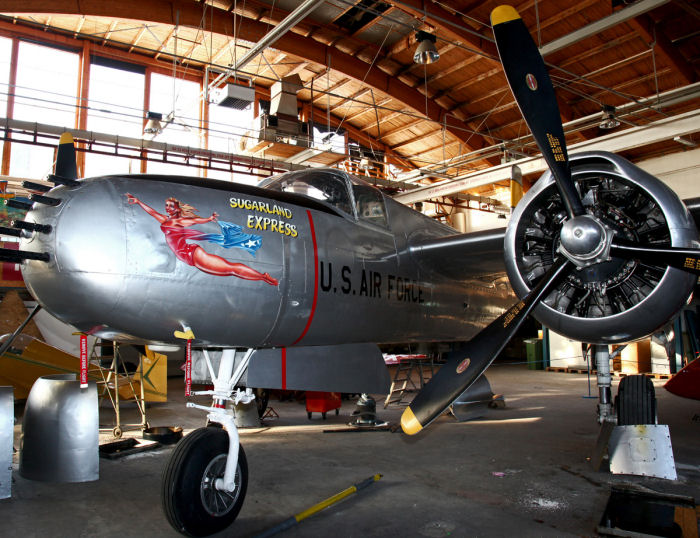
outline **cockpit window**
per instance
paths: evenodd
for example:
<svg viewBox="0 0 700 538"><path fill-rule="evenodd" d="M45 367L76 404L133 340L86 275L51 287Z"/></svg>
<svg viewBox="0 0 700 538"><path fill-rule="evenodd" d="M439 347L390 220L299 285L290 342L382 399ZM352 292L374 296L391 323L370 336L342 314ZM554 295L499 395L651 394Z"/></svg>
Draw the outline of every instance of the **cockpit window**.
<svg viewBox="0 0 700 538"><path fill-rule="evenodd" d="M331 169L318 169L289 172L263 180L258 186L275 191L294 193L304 195L328 203L349 216L377 226L388 227L385 203L380 191L364 181L339 170Z"/></svg>
<svg viewBox="0 0 700 538"><path fill-rule="evenodd" d="M386 227L387 221L384 202L381 193L370 185L354 183L353 186L353 191L358 218L375 225Z"/></svg>
<svg viewBox="0 0 700 538"><path fill-rule="evenodd" d="M309 170L286 173L261 182L259 186L273 190L301 194L330 204L346 214L354 216L347 180L344 174L330 170Z"/></svg>

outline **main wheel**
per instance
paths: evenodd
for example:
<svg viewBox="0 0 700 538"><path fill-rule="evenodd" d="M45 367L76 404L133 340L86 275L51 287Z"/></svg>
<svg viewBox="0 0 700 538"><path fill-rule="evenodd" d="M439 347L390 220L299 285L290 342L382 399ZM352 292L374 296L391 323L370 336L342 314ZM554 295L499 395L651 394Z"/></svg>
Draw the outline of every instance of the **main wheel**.
<svg viewBox="0 0 700 538"><path fill-rule="evenodd" d="M618 425L627 425L656 424L656 402L654 386L650 379L642 375L631 375L623 378L620 382L618 389L618 395L615 401L618 421Z"/></svg>
<svg viewBox="0 0 700 538"><path fill-rule="evenodd" d="M228 492L215 489L216 478L223 478L228 453L229 441L227 432L220 428L207 427L195 430L185 437L176 447L163 473L162 488L162 503L165 514L172 527L186 536L205 536L221 531L233 523L241 508L246 494L248 473L246 457L241 445L239 449L234 491Z"/></svg>

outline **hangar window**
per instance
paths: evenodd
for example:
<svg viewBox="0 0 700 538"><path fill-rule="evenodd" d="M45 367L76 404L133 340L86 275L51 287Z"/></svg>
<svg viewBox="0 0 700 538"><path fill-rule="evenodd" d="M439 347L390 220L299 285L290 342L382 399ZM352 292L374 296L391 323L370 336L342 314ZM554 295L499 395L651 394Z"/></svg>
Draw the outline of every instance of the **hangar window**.
<svg viewBox="0 0 700 538"><path fill-rule="evenodd" d="M92 56L90 70L87 127L89 131L139 138L143 137L143 109L145 78L145 68L123 62ZM140 168L140 160L88 152L85 155L85 176L93 176L120 173L138 172Z"/></svg>
<svg viewBox="0 0 700 538"><path fill-rule="evenodd" d="M152 73L149 106L149 111L162 113L164 118L173 113L173 119L157 137L156 141L174 145L201 148L200 127L200 95L201 87L200 83L166 75ZM171 154L167 163L150 161L147 166L148 173L163 174L179 174L192 176L197 174L197 169L186 165L185 157L181 157L179 161ZM196 158L189 157L189 162L196 161Z"/></svg>
<svg viewBox="0 0 700 538"><path fill-rule="evenodd" d="M314 147L320 148L326 151L330 151L343 154L346 152L346 142L345 129L340 128L336 130L324 125L318 123L314 123L313 128L313 139Z"/></svg>
<svg viewBox="0 0 700 538"><path fill-rule="evenodd" d="M17 72L13 118L20 120L60 126L74 127L75 123L79 64L79 57L77 53L57 48L21 41L18 48ZM10 174L22 177L39 178L51 171L54 149L50 147L40 147L28 144L13 143L11 148L10 165Z"/></svg>
<svg viewBox="0 0 700 538"><path fill-rule="evenodd" d="M254 123L254 108L251 104L241 110L224 106L210 106L209 115L208 148L216 152L239 154L244 145L246 138L251 136ZM229 171L209 169L206 177L237 182L251 185L255 185L259 179L255 175L236 171Z"/></svg>
<svg viewBox="0 0 700 538"><path fill-rule="evenodd" d="M9 83L12 41L11 39L0 37L0 114L5 116L7 108L7 97L10 93ZM0 157L4 149L5 144L0 144Z"/></svg>

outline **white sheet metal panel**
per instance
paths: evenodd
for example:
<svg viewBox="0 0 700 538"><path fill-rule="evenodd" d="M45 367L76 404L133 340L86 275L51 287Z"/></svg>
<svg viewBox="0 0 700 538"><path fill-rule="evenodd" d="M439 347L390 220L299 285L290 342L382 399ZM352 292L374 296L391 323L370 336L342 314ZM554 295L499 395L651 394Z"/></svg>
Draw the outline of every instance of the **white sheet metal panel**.
<svg viewBox="0 0 700 538"><path fill-rule="evenodd" d="M11 494L12 470L13 438L14 424L14 406L13 387L9 386L2 386L0 389L0 499L9 498Z"/></svg>
<svg viewBox="0 0 700 538"><path fill-rule="evenodd" d="M625 474L643 476L648 476L673 480L677 479L675 464L668 425L628 425L624 426L616 426L612 432L609 445L610 463L610 471L614 474Z"/></svg>

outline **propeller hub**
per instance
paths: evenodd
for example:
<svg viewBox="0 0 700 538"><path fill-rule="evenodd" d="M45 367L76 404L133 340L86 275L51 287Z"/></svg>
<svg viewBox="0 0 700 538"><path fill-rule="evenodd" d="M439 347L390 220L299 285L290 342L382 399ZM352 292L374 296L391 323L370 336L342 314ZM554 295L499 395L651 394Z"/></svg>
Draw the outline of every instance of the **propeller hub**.
<svg viewBox="0 0 700 538"><path fill-rule="evenodd" d="M573 217L565 222L561 229L559 251L579 267L586 267L598 263L609 260L609 252L614 232L593 216L588 214Z"/></svg>

